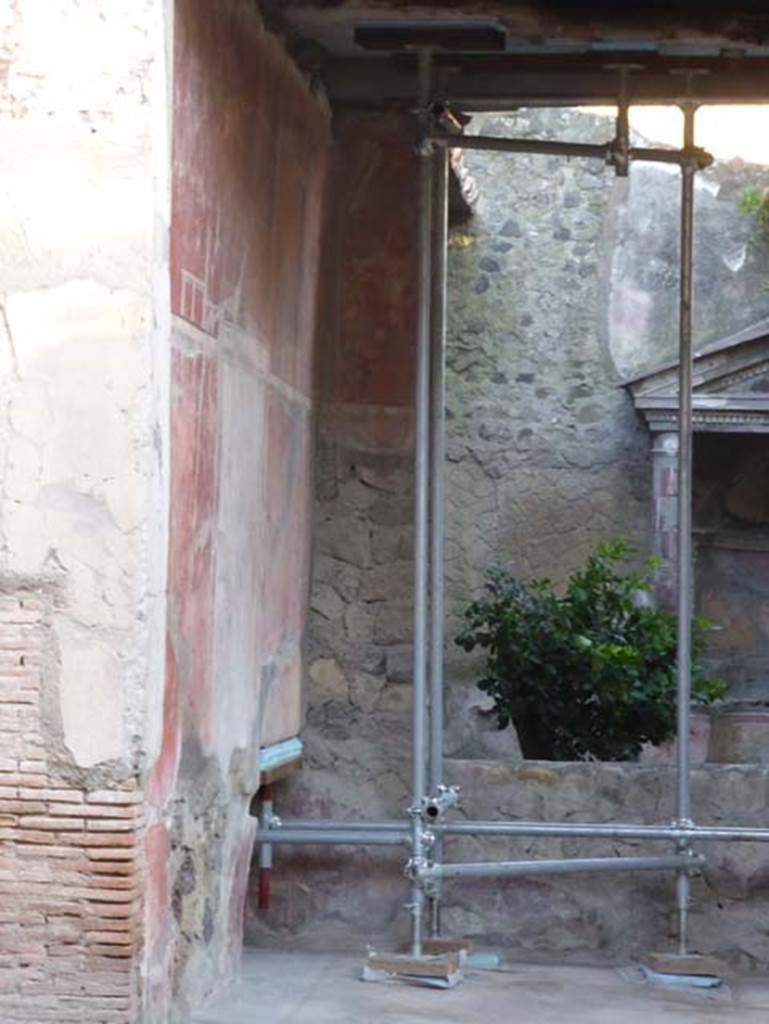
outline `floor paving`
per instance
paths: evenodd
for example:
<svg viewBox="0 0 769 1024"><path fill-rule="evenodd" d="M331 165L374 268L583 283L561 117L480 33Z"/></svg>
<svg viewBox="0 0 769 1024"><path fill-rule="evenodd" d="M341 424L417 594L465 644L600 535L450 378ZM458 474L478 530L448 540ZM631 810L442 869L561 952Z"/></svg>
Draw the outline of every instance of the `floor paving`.
<svg viewBox="0 0 769 1024"><path fill-rule="evenodd" d="M426 989L395 982L374 983L361 981L362 957L248 950L244 958L242 980L211 1000L189 1024L425 1024L475 1024L480 1021L510 1024L707 1024L769 1024L769 978L729 978L719 989L701 990L664 987L646 981L637 966L619 968L514 964L502 964L495 970L468 970L461 985L448 991Z"/></svg>

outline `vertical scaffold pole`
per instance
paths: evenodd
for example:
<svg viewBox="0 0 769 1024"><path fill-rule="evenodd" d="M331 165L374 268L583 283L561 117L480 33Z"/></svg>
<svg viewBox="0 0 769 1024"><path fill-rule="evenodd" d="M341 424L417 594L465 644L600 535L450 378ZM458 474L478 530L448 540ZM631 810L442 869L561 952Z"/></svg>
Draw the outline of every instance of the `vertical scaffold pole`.
<svg viewBox="0 0 769 1024"><path fill-rule="evenodd" d="M432 55L429 47L418 50L419 89L418 102L420 129L418 148L419 173L418 268L418 303L415 408L415 527L414 572L413 674L411 834L412 877L411 894L412 934L412 954L419 957L422 953L425 890L417 869L424 860L423 811L426 789L427 730L426 726L428 579L429 549L429 455L430 369L432 260L433 158L428 133L431 86Z"/></svg>
<svg viewBox="0 0 769 1024"><path fill-rule="evenodd" d="M683 162L681 168L680 286L679 333L678 474L677 516L677 770L676 818L678 826L688 826L691 821L689 726L691 694L691 645L693 582L692 515L693 420L692 407L692 304L693 282L693 219L695 163L691 158ZM679 952L687 953L687 922L690 893L690 878L687 870L678 873L676 898L678 917ZM682 106L684 117L684 150L692 153L694 146L694 122L696 106L688 101ZM688 849L688 843L677 844L681 853Z"/></svg>
<svg viewBox="0 0 769 1024"><path fill-rule="evenodd" d="M432 157L433 181L433 202L431 244L432 249L430 415L430 649L429 676L430 708L428 789L435 796L443 782L444 682L444 575L445 495L445 379L447 292L448 190L450 151L444 147L435 147ZM430 898L430 931L434 938L440 933L440 881L436 882L435 891ZM433 860L440 860L442 853L442 840L438 837L433 847Z"/></svg>

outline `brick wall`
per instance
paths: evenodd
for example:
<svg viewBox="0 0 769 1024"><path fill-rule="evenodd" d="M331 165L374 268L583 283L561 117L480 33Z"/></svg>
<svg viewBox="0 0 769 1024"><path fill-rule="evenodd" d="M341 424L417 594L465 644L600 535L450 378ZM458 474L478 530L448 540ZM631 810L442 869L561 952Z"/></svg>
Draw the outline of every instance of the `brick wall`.
<svg viewBox="0 0 769 1024"><path fill-rule="evenodd" d="M48 646L45 602L32 593L0 596L0 1020L5 1024L48 1022L90 1024L129 1024L135 1020L133 975L139 935L140 887L136 854L142 824L141 795L130 782L110 790L89 790L67 784L46 755L42 721L43 681Z"/></svg>

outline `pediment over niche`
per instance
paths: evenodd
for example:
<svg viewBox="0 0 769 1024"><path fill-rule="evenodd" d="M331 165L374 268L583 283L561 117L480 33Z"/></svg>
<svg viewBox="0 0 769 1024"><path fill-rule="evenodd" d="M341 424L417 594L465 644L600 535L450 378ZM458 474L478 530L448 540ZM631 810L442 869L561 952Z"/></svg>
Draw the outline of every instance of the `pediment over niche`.
<svg viewBox="0 0 769 1024"><path fill-rule="evenodd" d="M698 431L751 433L769 433L769 318L757 322L738 333L710 344L695 353L693 371L693 407L694 429ZM629 390L636 407L643 415L650 429L655 432L675 431L677 423L678 393L678 362L672 362L621 383Z"/></svg>

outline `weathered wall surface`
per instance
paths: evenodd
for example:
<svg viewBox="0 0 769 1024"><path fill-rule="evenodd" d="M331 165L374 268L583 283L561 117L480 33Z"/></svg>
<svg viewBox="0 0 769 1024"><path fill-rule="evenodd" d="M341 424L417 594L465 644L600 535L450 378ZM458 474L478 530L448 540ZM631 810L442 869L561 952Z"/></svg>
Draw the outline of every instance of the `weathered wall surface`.
<svg viewBox="0 0 769 1024"><path fill-rule="evenodd" d="M612 231L611 278L608 298L610 350L620 373L628 376L678 358L679 175L677 169L653 164L636 164L628 180L616 183ZM694 307L693 338L695 348L733 334L769 314L769 290L765 287L769 271L769 251L756 232L754 219L739 210L740 199L748 188L763 190L767 169L738 160L718 161L695 177Z"/></svg>
<svg viewBox="0 0 769 1024"><path fill-rule="evenodd" d="M479 183L480 197L472 223L451 233L447 417L447 753L455 757L516 759L515 735L496 731L494 718L473 684L476 665L451 644L463 610L491 561L504 558L522 575L543 574L560 582L599 540L622 534L647 547L651 515L650 440L618 378L611 291L650 261L651 226L638 256L642 267L629 266L628 188L603 167L586 162L466 154L467 164ZM323 360L325 372L317 459L311 656L308 683L307 770L279 796L278 814L306 817L401 816L406 808L410 765L412 526L412 413L415 239L413 130L407 121L365 121L351 115L338 121L334 231L325 260L337 266L336 300L325 320ZM266 916L249 910L247 933L252 942L348 945L404 937L399 852L280 850L276 857L274 909ZM484 131L602 141L611 130L610 120L585 113L546 111L486 120ZM584 944L579 920L547 918L540 946L561 952ZM584 805L569 796L582 785L560 768L552 800L587 817L601 776L587 776ZM639 795L653 774L633 776L631 770L613 813L623 817L645 814ZM677 182L663 171L654 196L659 224L676 223ZM522 944L508 918L512 904L501 897L497 942ZM473 771L494 772L480 760L469 772L467 814L484 816ZM625 909L639 906L647 891L630 881ZM707 221L715 240L725 207ZM475 858L496 855L494 844L480 844ZM601 956L603 938L586 941ZM485 809L490 818L500 813L500 802ZM739 220L734 201L727 208Z"/></svg>
<svg viewBox="0 0 769 1024"><path fill-rule="evenodd" d="M135 1022L141 928L141 796L135 780L141 775L148 708L161 686L165 561L167 262L166 4L157 0L81 5L20 0L3 8L0 50L1 198L0 308L1 369L0 619L0 887L0 1018L5 1021Z"/></svg>
<svg viewBox="0 0 769 1024"><path fill-rule="evenodd" d="M310 472L315 306L329 113L292 64L277 39L266 33L252 5L235 0L213 7L202 0L179 0L175 10L171 256L172 345L171 360L171 493L166 687L160 752L149 780L148 883L153 905L148 930L148 1020L161 1021L170 1011L175 1019L236 970L253 823L247 806L258 785L259 746L297 734L300 726L300 682L309 574Z"/></svg>

